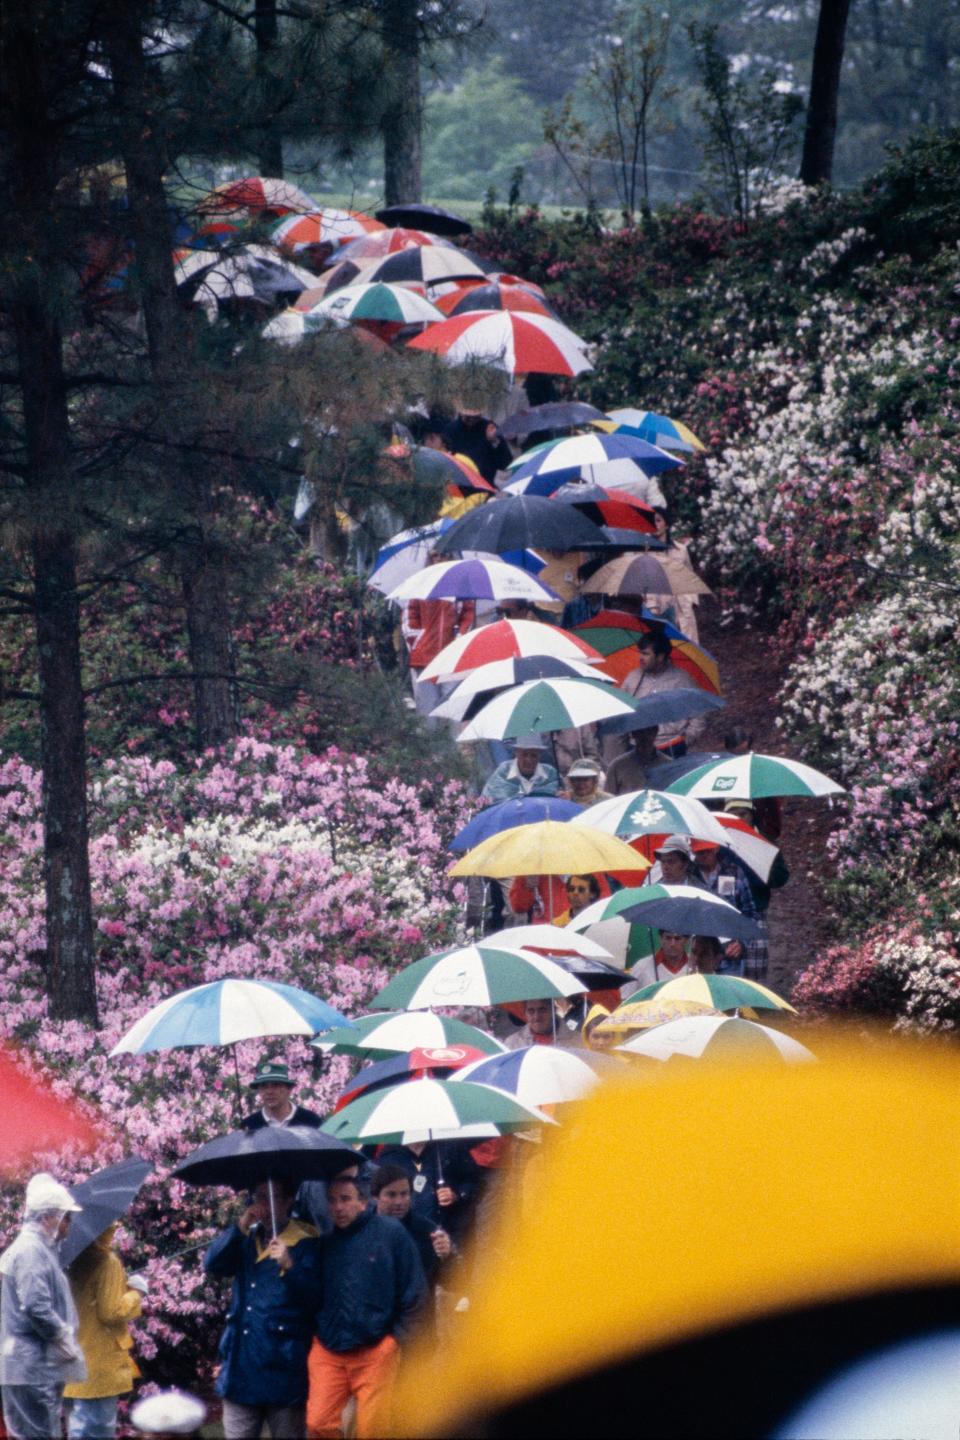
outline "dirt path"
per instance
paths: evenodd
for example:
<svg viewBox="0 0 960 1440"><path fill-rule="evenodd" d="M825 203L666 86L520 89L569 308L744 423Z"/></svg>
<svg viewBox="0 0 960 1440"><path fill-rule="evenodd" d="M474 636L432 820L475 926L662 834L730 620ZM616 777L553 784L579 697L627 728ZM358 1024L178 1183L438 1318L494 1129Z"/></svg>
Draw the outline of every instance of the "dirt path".
<svg viewBox="0 0 960 1440"><path fill-rule="evenodd" d="M788 996L797 975L830 940L830 927L821 896L820 877L826 872L825 847L834 816L825 800L787 800L784 805L782 849L791 873L788 885L774 893L769 912L770 936L770 987ZM756 750L803 757L786 744L774 723L778 713L777 696L783 675L760 632L744 626L720 628L718 607L709 601L700 608L700 640L718 661L728 707L711 720L701 742L705 749L722 749L722 736L730 725L739 723L752 729Z"/></svg>

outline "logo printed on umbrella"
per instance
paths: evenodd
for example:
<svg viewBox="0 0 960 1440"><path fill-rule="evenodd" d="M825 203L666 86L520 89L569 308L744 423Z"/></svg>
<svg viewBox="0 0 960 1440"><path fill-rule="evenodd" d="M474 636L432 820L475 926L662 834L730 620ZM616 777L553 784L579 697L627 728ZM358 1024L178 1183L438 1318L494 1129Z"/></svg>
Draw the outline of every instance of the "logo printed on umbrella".
<svg viewBox="0 0 960 1440"><path fill-rule="evenodd" d="M716 792L724 792L733 789L736 783L736 776L719 776L714 782L712 788Z"/></svg>
<svg viewBox="0 0 960 1440"><path fill-rule="evenodd" d="M463 993L469 986L469 978L465 968L460 971L445 977L438 977L434 982L434 988L437 993L451 995Z"/></svg>
<svg viewBox="0 0 960 1440"><path fill-rule="evenodd" d="M434 1061L461 1060L468 1058L468 1051L463 1046L452 1046L448 1047L438 1047L421 1049L421 1054L425 1059Z"/></svg>
<svg viewBox="0 0 960 1440"><path fill-rule="evenodd" d="M648 802L632 812L628 818L630 824L635 824L640 827L656 822L666 815L666 811L660 802Z"/></svg>

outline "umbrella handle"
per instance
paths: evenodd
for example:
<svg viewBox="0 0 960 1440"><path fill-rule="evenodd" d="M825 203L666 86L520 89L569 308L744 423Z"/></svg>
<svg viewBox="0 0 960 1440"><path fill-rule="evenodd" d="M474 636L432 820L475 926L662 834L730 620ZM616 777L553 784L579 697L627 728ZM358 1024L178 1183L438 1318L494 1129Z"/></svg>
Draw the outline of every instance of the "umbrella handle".
<svg viewBox="0 0 960 1440"><path fill-rule="evenodd" d="M441 1188L445 1183L443 1174L441 1154L438 1143L438 1149L436 1153L437 1161L437 1189ZM430 1143L432 1143L432 1131L428 1131L428 1138Z"/></svg>
<svg viewBox="0 0 960 1440"><path fill-rule="evenodd" d="M274 1197L273 1182L271 1178L267 1180L270 1207L272 1238L276 1240L277 1234L277 1230L276 1213Z"/></svg>

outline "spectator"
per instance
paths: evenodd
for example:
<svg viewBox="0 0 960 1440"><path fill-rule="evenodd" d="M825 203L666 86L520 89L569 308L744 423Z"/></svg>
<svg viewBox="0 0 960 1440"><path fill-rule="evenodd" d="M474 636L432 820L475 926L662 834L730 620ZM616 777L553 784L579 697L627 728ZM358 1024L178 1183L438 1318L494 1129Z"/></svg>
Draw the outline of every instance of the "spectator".
<svg viewBox="0 0 960 1440"><path fill-rule="evenodd" d="M697 688L696 683L688 672L671 664L671 642L659 629L639 637L637 644L639 665L627 674L621 688L631 695L642 698L663 692ZM661 745L679 741L685 750L702 732L705 725L704 717L700 716L662 724L658 730L658 740ZM625 736L605 735L603 742L603 757L608 770L616 758L628 750Z"/></svg>
<svg viewBox="0 0 960 1440"><path fill-rule="evenodd" d="M520 795L556 795L560 787L559 776L555 766L543 763L542 756L547 747L539 734L530 734L518 738L514 743L514 757L498 766L488 778L481 792L481 798L488 802L500 801Z"/></svg>
<svg viewBox="0 0 960 1440"><path fill-rule="evenodd" d="M381 1165L373 1177L372 1192L377 1202L377 1213L398 1220L411 1236L416 1246L429 1290L432 1291L442 1264L451 1258L455 1250L449 1233L412 1209L413 1194L410 1177L401 1165Z"/></svg>
<svg viewBox="0 0 960 1440"><path fill-rule="evenodd" d="M117 1224L112 1224L77 1256L69 1268L69 1280L79 1319L78 1339L88 1370L87 1380L68 1384L63 1394L68 1402L67 1440L111 1440L116 1433L118 1397L129 1393L140 1373L132 1357L132 1341L128 1322L141 1314L142 1297L149 1289L143 1276L127 1277L122 1263L112 1246Z"/></svg>
<svg viewBox="0 0 960 1440"><path fill-rule="evenodd" d="M265 1059L258 1063L251 1086L261 1103L260 1109L244 1117L241 1123L242 1129L253 1130L268 1127L307 1126L317 1128L322 1124L322 1117L313 1111L292 1102L294 1083L286 1063L275 1059Z"/></svg>
<svg viewBox="0 0 960 1440"><path fill-rule="evenodd" d="M610 794L616 796L647 788L657 788L657 770L667 764L666 758L654 747L659 728L654 726L629 732L627 739L631 748L614 760L606 774L606 787Z"/></svg>
<svg viewBox="0 0 960 1440"><path fill-rule="evenodd" d="M603 772L599 761L585 756L574 761L567 772L565 789L560 792L562 798L568 799L586 808L607 799L612 798L610 792L601 787Z"/></svg>
<svg viewBox="0 0 960 1440"><path fill-rule="evenodd" d="M722 853L718 845L694 841L694 876L703 887L736 907L747 919L758 921L759 914L747 876L735 859L727 853ZM736 973L760 980L766 976L768 967L768 944L765 932L746 942L734 939L723 942L724 956L719 967L721 973Z"/></svg>

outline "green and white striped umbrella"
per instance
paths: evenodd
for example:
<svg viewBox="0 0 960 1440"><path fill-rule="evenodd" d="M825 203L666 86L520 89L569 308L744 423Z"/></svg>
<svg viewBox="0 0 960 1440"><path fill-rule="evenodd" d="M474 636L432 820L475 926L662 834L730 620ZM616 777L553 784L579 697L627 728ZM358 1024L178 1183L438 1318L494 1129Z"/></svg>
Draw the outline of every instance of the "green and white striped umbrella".
<svg viewBox="0 0 960 1440"><path fill-rule="evenodd" d="M456 1088L444 1081L423 1079L377 1090L361 1096L327 1119L322 1130L344 1141L404 1144L448 1138L480 1138L525 1129L532 1124L554 1123L539 1110L521 1103L511 1095L495 1087L473 1083L458 1084Z"/></svg>
<svg viewBox="0 0 960 1440"><path fill-rule="evenodd" d="M819 771L796 760L750 752L707 764L690 771L668 787L669 793L705 800L749 799L767 797L810 796L817 797L845 793L844 788Z"/></svg>
<svg viewBox="0 0 960 1440"><path fill-rule="evenodd" d="M719 974L691 974L651 984L636 992L623 1002L623 1008L657 997L666 1000L681 1000L702 1003L720 1011L747 1008L776 1010L796 1013L789 1003L767 987L745 977Z"/></svg>
<svg viewBox="0 0 960 1440"><path fill-rule="evenodd" d="M630 970L645 959L654 955L659 942L659 932L654 928L624 919L622 911L642 900L651 890L660 888L648 885L625 888L586 907L569 921L566 929L586 936L609 951L615 963Z"/></svg>
<svg viewBox="0 0 960 1440"><path fill-rule="evenodd" d="M359 1017L348 1026L329 1031L310 1043L323 1053L359 1055L367 1059L384 1059L416 1049L436 1049L451 1045L470 1046L489 1055L501 1053L504 1048L496 1039L478 1028L455 1019L424 1011L401 1011L392 1014L380 1012Z"/></svg>
<svg viewBox="0 0 960 1440"><path fill-rule="evenodd" d="M309 313L322 315L335 320L360 321L385 321L406 325L442 322L447 318L437 307L413 290L403 285L380 282L343 286L318 302Z"/></svg>
<svg viewBox="0 0 960 1440"><path fill-rule="evenodd" d="M678 1056L694 1059L729 1061L758 1060L794 1062L814 1060L813 1054L797 1040L776 1030L744 1019L710 1015L694 1015L670 1021L644 1032L616 1048L622 1052L666 1061Z"/></svg>
<svg viewBox="0 0 960 1440"><path fill-rule="evenodd" d="M572 678L533 680L503 692L483 707L457 738L462 743L485 739L506 739L537 732L556 731L579 727L605 719L630 714L637 709L637 701L623 691L598 681Z"/></svg>
<svg viewBox="0 0 960 1440"><path fill-rule="evenodd" d="M428 956L406 967L370 1003L377 1009L402 1008L412 1010L441 1006L479 1006L536 999L564 998L584 992L585 987L565 970L548 958L534 954L481 945L461 947Z"/></svg>
<svg viewBox="0 0 960 1440"><path fill-rule="evenodd" d="M589 807L569 822L573 826L586 824L605 833L623 837L647 835L684 835L703 840L711 840L722 846L728 843L728 835L711 813L700 801L650 789L645 789L617 796Z"/></svg>

